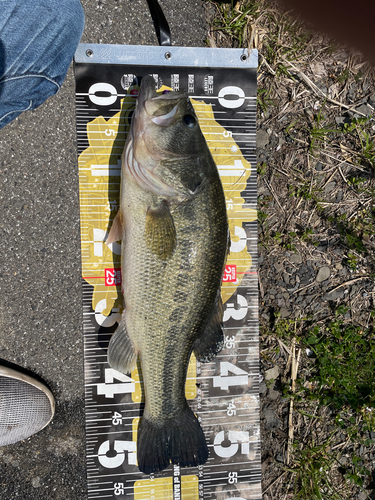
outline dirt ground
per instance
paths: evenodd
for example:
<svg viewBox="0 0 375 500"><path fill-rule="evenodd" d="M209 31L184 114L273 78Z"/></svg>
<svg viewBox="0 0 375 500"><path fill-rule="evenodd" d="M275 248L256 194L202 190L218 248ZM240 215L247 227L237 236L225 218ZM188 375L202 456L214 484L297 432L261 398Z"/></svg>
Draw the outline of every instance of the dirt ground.
<svg viewBox="0 0 375 500"><path fill-rule="evenodd" d="M214 18L209 40L212 45L251 46L259 49L257 142L258 170L259 276L261 345L261 411L263 500L331 498L357 500L375 498L375 430L373 418L374 394L368 395L368 406L356 407L346 402L337 408L333 403L334 384L340 384L341 380L317 379L321 359L308 345L315 330L323 337L332 333L340 320L340 334L353 328L369 339L368 350L373 344L375 218L374 120L375 96L374 71L362 57L303 27L291 16L284 15L274 4L238 2L231 14L229 5L212 4L209 13ZM320 405L315 397L319 381L326 401ZM336 360L344 362L348 356L339 337L337 345L343 347ZM355 383L354 365L347 364L348 378ZM370 370L366 376L372 378L374 367L370 360ZM357 349L355 341L348 348ZM358 358L365 354L359 349Z"/></svg>

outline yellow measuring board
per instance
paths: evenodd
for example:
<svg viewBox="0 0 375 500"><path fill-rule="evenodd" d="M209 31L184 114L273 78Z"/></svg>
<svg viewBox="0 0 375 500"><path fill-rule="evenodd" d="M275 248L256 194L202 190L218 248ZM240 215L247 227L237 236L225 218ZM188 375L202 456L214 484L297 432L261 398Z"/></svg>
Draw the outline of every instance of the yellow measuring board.
<svg viewBox="0 0 375 500"><path fill-rule="evenodd" d="M177 475L173 477L163 478L156 478L152 480L143 480L137 481L134 485L134 500L175 500L177 497L186 500L199 500L198 477L193 475L180 477Z"/></svg>

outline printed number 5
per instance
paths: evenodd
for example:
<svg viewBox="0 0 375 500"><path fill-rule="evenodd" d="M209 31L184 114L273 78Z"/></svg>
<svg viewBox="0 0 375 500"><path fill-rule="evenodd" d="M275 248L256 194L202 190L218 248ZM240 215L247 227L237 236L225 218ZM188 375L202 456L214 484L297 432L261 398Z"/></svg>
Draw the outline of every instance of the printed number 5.
<svg viewBox="0 0 375 500"><path fill-rule="evenodd" d="M214 440L214 450L216 454L220 457L225 458L229 458L235 455L238 451L240 444L241 446L241 453L247 455L245 454L249 454L249 432L245 431L229 431L228 434L229 446L222 446L222 442L225 441L225 435L224 431L220 431L216 436Z"/></svg>
<svg viewBox="0 0 375 500"><path fill-rule="evenodd" d="M109 439L101 444L98 450L98 459L101 465L106 468L116 468L120 466L124 463L125 459L125 451L128 451L128 463L132 465L136 465L136 443L132 441L125 441L115 440L113 444L113 448L112 453L115 452L115 456L108 456L107 454L110 450L110 444Z"/></svg>
<svg viewBox="0 0 375 500"><path fill-rule="evenodd" d="M114 494L117 496L121 494L124 494L124 484L122 483L114 483Z"/></svg>

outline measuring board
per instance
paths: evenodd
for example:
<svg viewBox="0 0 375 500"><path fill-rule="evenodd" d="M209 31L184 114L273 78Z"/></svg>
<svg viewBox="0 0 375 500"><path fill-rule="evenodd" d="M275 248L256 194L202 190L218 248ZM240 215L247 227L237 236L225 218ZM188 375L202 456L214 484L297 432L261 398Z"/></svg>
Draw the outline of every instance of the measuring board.
<svg viewBox="0 0 375 500"><path fill-rule="evenodd" d="M80 44L75 56L76 98L81 228L86 426L86 444L89 499L188 500L261 499L260 455L257 251L256 202L256 87L257 51L248 54L244 49L224 49ZM148 74L154 77L158 89L186 90L196 111L201 128L218 168L225 193L231 237L230 254L227 261L221 290L224 306L225 347L210 363L198 363L193 354L189 366L186 387L186 397L205 433L210 455L206 464L198 467L182 468L172 464L160 474L145 475L137 468L136 453L137 429L143 406L142 382L137 368L126 376L113 369L107 364L107 350L109 339L116 328L123 308L121 289L121 248L119 242L107 245L105 241L118 207L122 154L137 96L139 79Z"/></svg>

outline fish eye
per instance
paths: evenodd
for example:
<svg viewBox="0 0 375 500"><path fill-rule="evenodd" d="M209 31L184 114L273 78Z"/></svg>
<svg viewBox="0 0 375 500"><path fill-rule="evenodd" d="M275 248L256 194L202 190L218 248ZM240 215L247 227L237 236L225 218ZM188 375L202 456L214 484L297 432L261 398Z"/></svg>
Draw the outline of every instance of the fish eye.
<svg viewBox="0 0 375 500"><path fill-rule="evenodd" d="M196 120L194 116L189 114L187 114L183 116L183 122L190 128L191 128L195 127L196 123Z"/></svg>

